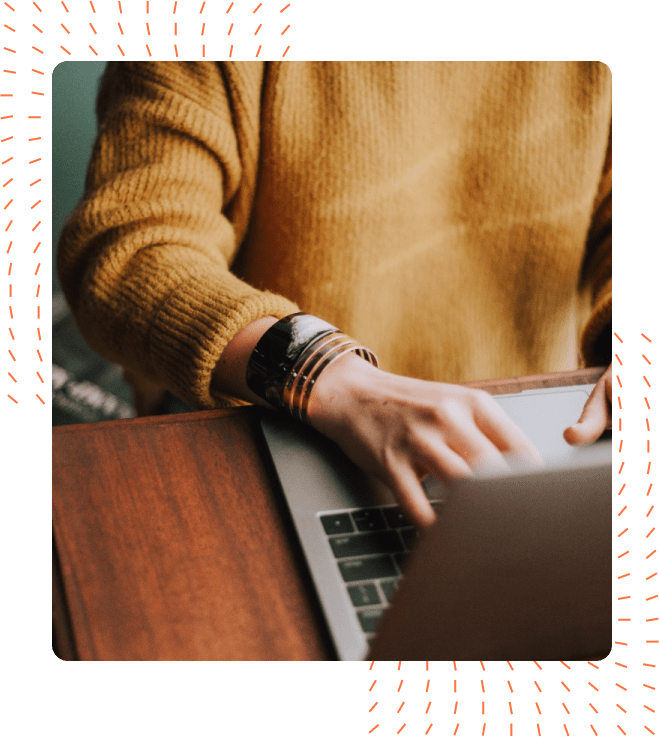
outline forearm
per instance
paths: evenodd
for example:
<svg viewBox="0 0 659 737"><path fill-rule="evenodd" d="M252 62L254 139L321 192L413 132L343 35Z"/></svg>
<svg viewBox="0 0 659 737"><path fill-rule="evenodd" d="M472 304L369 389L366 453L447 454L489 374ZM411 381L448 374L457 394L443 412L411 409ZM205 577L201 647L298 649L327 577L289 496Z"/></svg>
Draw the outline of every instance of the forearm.
<svg viewBox="0 0 659 737"><path fill-rule="evenodd" d="M284 354L291 363L287 368L286 379L297 375L299 381L312 382L305 413L300 414L315 428L337 443L356 465L377 476L394 491L407 518L423 526L432 524L435 517L421 484L422 477L430 473L446 479L469 475L477 467L508 468L501 454L507 452L522 454L534 463L539 461L537 451L488 394L458 386L410 379L382 371L352 351L332 355L339 345L322 341L330 336L309 331L306 344L294 345L305 332L299 323ZM269 315L253 321L238 332L225 349L213 372L213 386L217 391L267 406L267 402L255 395L247 385L247 368L254 349L277 319ZM316 374L306 374L304 366L316 356L323 357L324 346L334 358ZM276 348L268 357L274 367L282 357ZM260 354L274 347L264 340L259 347ZM292 401L290 408L294 416L302 406ZM271 378L277 385L282 379L276 372ZM278 337L287 335L282 324ZM288 402L279 403L284 408L290 407ZM338 333L344 346L346 337ZM276 385L265 390L265 397Z"/></svg>
<svg viewBox="0 0 659 737"><path fill-rule="evenodd" d="M270 327L277 322L277 317L267 316L258 319L250 323L238 332L228 344L214 370L212 376L211 386L219 392L263 406L269 406L267 402L252 392L247 385L246 379L247 367L251 355L259 340Z"/></svg>
<svg viewBox="0 0 659 737"><path fill-rule="evenodd" d="M266 316L251 322L237 333L224 350L213 372L211 386L218 392L262 406L270 406L268 402L254 393L247 385L246 377L249 359L258 342L268 329L278 321L275 316ZM353 378L361 377L362 373L375 370L372 366L354 354L346 354L334 362L322 372L315 383L309 408L311 424L321 424L325 415L323 407L337 402L339 394L344 393Z"/></svg>
<svg viewBox="0 0 659 737"><path fill-rule="evenodd" d="M206 64L134 63L110 65L99 96L100 130L88 172L85 197L68 220L57 252L60 281L84 338L102 355L155 385L167 389L195 408L212 408L220 399L209 392L212 373L225 347L242 327L267 314L282 317L297 310L294 304L274 294L261 291L238 279L229 269L249 217L248 196L254 172L245 172L239 155L230 100L216 64ZM230 219L222 206L232 202Z"/></svg>

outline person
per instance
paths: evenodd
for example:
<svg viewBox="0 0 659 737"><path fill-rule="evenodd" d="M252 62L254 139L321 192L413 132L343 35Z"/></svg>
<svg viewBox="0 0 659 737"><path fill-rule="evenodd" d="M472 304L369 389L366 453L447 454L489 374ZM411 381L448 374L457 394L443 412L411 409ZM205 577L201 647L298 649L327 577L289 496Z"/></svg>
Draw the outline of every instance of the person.
<svg viewBox="0 0 659 737"><path fill-rule="evenodd" d="M84 336L93 347L150 385L165 388L198 409L222 406L230 397L297 410L305 391L305 420L337 442L360 467L379 476L394 490L405 513L419 525L430 525L435 518L420 484L425 474L459 478L484 465L505 466L509 451L539 463L536 449L489 396L457 382L573 369L580 365L610 365L589 399L579 424L565 430L568 443L593 442L611 421L611 79L607 66L595 62L109 62L98 96L99 129L82 200L66 223L57 254L60 281ZM296 360L314 364L312 343L296 344L298 322L317 342L329 322L356 340L335 361L321 360L322 372L307 377ZM325 322L292 317L301 311ZM277 340L286 339L285 351L277 354Z"/></svg>

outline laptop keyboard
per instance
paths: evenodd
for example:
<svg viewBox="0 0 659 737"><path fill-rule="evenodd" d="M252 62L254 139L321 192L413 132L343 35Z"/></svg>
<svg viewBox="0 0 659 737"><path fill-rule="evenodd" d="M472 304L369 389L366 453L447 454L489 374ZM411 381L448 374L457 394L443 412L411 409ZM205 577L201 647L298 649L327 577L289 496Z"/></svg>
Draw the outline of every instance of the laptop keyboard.
<svg viewBox="0 0 659 737"><path fill-rule="evenodd" d="M398 580L402 574L407 553L412 550L417 538L417 532L396 506L384 506L350 511L344 511L321 515L320 519L347 590L363 630L369 640L377 628L381 617L392 596ZM431 502L437 513L440 502Z"/></svg>

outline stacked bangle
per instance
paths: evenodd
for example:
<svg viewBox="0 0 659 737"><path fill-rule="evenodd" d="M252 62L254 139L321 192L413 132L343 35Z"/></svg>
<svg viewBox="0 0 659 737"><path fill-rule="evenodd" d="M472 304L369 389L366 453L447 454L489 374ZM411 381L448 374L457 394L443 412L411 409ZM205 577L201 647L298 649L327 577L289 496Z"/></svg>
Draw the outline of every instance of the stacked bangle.
<svg viewBox="0 0 659 737"><path fill-rule="evenodd" d="M247 384L254 393L277 408L285 410L298 419L308 423L307 411L312 390L321 372L342 355L353 351L377 368L377 357L368 349L355 340L342 333L335 327L324 321L304 313L296 313L281 320L271 327L258 342L248 362L247 375Z"/></svg>

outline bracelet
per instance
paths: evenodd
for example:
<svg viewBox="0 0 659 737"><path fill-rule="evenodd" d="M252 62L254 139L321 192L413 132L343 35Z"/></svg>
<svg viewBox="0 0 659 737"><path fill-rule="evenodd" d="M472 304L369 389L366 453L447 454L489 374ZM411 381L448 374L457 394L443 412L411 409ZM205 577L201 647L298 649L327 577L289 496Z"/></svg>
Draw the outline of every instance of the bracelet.
<svg viewBox="0 0 659 737"><path fill-rule="evenodd" d="M297 362L303 351L319 339L332 333L338 332L337 328L324 321L304 313L295 313L280 320L267 330L258 342L251 355L247 366L246 383L255 394L276 407L281 408L280 399L284 383L291 369Z"/></svg>
<svg viewBox="0 0 659 737"><path fill-rule="evenodd" d="M265 333L257 344L248 363L247 384L253 392L277 408L285 410L301 421L308 422L308 407L312 390L319 376L328 365L346 353L353 352L377 368L378 360L374 353L356 341L322 320L303 313L296 313L285 318L274 325Z"/></svg>
<svg viewBox="0 0 659 737"><path fill-rule="evenodd" d="M290 400L290 412L304 422L308 422L308 405L312 389L320 373L332 362L339 357L349 352L356 352L363 357L364 348L357 342L342 334L338 334L340 340L334 340L331 345L323 348L307 371L302 372L297 386L299 390L293 394ZM372 362L368 357L367 360L377 366L377 359L374 354L371 354L373 358Z"/></svg>

